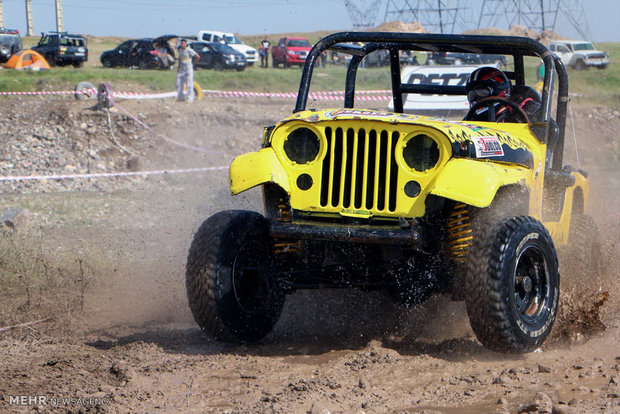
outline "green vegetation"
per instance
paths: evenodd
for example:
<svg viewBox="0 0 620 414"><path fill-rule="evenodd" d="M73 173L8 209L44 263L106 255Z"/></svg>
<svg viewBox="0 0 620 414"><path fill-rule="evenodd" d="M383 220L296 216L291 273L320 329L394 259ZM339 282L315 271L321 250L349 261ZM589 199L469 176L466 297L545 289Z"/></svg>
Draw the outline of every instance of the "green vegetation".
<svg viewBox="0 0 620 414"><path fill-rule="evenodd" d="M27 71L0 70L0 91L27 91L72 90L80 81L87 81L96 86L103 82L107 82L116 90L139 92L152 92L173 91L175 86L175 71L116 69L104 69L99 62L101 52L113 48L125 39L110 37L88 38L90 58L84 68L76 69L71 67L53 68L48 71L33 72ZM301 72L299 68L285 69L261 68L253 65L242 72L228 71L196 70L195 79L203 89L256 91L261 92L297 92ZM591 69L583 71L569 70L570 78L570 91L575 101L618 107L620 103L620 43L603 43L596 46L610 54L610 66L605 70ZM345 67L328 65L326 69L316 68L311 90L344 90ZM361 69L358 76L359 89L389 89L389 71L382 69ZM528 63L528 81L534 85L537 59L530 59ZM330 32L289 34L289 36L303 36L314 42ZM249 45L257 46L263 35L242 37ZM24 38L24 45L29 46L36 44L38 38ZM269 35L272 43L276 42L282 35Z"/></svg>

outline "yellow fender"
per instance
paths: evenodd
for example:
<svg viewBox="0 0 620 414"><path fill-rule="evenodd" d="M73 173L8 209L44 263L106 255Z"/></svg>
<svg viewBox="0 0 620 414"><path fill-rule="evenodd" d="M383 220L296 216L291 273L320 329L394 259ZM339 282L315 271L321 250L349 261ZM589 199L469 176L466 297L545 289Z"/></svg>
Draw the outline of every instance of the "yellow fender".
<svg viewBox="0 0 620 414"><path fill-rule="evenodd" d="M452 158L444 167L436 179L430 191L431 194L443 197L481 208L488 207L493 200L498 189L503 186L513 184L521 184L525 185L531 172L522 167L461 158Z"/></svg>
<svg viewBox="0 0 620 414"><path fill-rule="evenodd" d="M229 168L230 188L232 196L238 194L258 185L270 182L277 184L290 195L290 184L288 175L276 155L272 148L264 148L259 151L245 154L234 159Z"/></svg>

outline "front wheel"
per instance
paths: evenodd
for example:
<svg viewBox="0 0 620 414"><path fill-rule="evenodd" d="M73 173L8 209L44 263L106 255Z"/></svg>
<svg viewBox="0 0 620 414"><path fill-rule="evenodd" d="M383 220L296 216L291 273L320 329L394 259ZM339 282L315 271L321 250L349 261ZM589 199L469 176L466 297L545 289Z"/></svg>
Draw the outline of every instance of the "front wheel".
<svg viewBox="0 0 620 414"><path fill-rule="evenodd" d="M190 248L186 269L186 287L190 307L196 321L203 331L212 338L227 342L251 342L259 340L269 333L279 318L284 302L284 294L273 278L273 248L267 220L259 214L251 211L223 211L212 216L205 221L196 233Z"/></svg>
<svg viewBox="0 0 620 414"><path fill-rule="evenodd" d="M584 70L586 69L586 65L584 61L582 60L578 60L575 65L575 69L578 70Z"/></svg>
<svg viewBox="0 0 620 414"><path fill-rule="evenodd" d="M550 332L557 313L559 294L559 275L557 254L552 239L542 223L531 217L520 216L502 219L481 233L475 240L467 266L466 289L466 303L471 326L480 342L488 348L496 351L516 353L532 351L541 345Z"/></svg>

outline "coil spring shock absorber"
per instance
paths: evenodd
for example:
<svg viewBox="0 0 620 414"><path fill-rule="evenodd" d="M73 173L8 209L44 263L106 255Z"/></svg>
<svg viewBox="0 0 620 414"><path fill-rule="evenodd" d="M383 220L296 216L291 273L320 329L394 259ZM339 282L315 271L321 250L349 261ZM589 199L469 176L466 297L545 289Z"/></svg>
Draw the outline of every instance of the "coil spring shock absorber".
<svg viewBox="0 0 620 414"><path fill-rule="evenodd" d="M457 204L450 214L446 225L448 236L448 241L450 256L457 262L461 263L466 261L469 250L473 242L473 233L470 216L470 212L468 206L464 204Z"/></svg>
<svg viewBox="0 0 620 414"><path fill-rule="evenodd" d="M284 241L278 240L274 240L274 253L278 254L281 253L294 252L298 250L297 242ZM278 204L278 215L276 219L277 221L287 223L291 222L292 218L291 217L290 206L284 203Z"/></svg>

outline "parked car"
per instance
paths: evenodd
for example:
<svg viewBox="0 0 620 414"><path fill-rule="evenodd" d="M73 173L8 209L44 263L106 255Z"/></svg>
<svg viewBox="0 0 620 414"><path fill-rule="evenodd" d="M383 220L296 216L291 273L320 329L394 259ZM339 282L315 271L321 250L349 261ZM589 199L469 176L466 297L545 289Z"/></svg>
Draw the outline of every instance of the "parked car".
<svg viewBox="0 0 620 414"><path fill-rule="evenodd" d="M124 67L144 69L171 69L175 63L175 52L168 42L179 36L170 34L154 38L147 38L128 40L122 43L113 50L104 51L100 56L100 60L103 66L107 68L116 67Z"/></svg>
<svg viewBox="0 0 620 414"><path fill-rule="evenodd" d="M286 68L292 65L296 65L303 66L307 56L312 46L306 38L282 37L276 45L272 47L272 61L273 67L278 67L281 63Z"/></svg>
<svg viewBox="0 0 620 414"><path fill-rule="evenodd" d="M238 71L243 71L247 64L245 55L242 53L225 44L221 43L192 42L188 45L199 54L200 58L194 66L195 67L220 70L225 69L234 69Z"/></svg>
<svg viewBox="0 0 620 414"><path fill-rule="evenodd" d="M591 42L585 41L554 41L549 44L550 51L555 53L561 59L565 66L579 70L583 70L589 67L596 67L600 69L606 69L609 63L609 55L604 52L598 51Z"/></svg>
<svg viewBox="0 0 620 414"><path fill-rule="evenodd" d="M18 30L12 29L0 28L0 63L4 63L8 61L10 57L23 48L21 38Z"/></svg>
<svg viewBox="0 0 620 414"><path fill-rule="evenodd" d="M86 40L82 35L70 34L66 32L49 32L47 33L41 33L41 37L37 45L31 49L38 52L46 59L50 66L60 66L72 64L75 67L81 67L88 59L88 52Z"/></svg>
<svg viewBox="0 0 620 414"><path fill-rule="evenodd" d="M198 31L198 41L217 43L224 43L241 53L246 57L246 65L250 66L258 61L258 54L256 49L243 43L237 36L232 33L213 31L208 30Z"/></svg>
<svg viewBox="0 0 620 414"><path fill-rule="evenodd" d="M445 52L433 52L427 58L431 61L429 63L441 65L452 65L475 64L491 64L501 69L505 67L508 63L507 58L503 55L467 53Z"/></svg>

